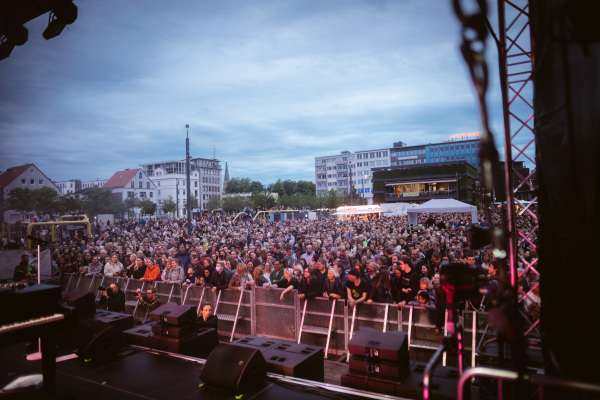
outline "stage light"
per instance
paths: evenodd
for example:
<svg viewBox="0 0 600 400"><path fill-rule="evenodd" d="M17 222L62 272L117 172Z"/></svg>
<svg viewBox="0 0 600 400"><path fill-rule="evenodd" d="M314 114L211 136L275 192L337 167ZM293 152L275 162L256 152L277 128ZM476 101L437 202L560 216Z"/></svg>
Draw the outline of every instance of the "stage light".
<svg viewBox="0 0 600 400"><path fill-rule="evenodd" d="M7 59L10 55L15 46L14 44L5 39L5 40L0 43L0 60Z"/></svg>
<svg viewBox="0 0 600 400"><path fill-rule="evenodd" d="M49 16L50 21L46 29L42 35L46 40L48 40L61 34L66 25L72 24L77 18L77 6L74 5L71 0L65 0L61 1L55 1L51 12Z"/></svg>
<svg viewBox="0 0 600 400"><path fill-rule="evenodd" d="M10 56L11 53L15 46L20 46L26 43L28 39L28 30L22 25L14 26L14 25L6 28L3 36L0 36L0 60L4 59Z"/></svg>

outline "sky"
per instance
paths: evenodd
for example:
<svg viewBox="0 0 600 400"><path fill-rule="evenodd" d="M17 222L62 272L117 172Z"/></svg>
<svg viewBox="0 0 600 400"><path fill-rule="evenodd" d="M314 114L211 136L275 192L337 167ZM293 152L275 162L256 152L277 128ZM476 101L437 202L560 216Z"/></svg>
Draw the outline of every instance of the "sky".
<svg viewBox="0 0 600 400"><path fill-rule="evenodd" d="M47 14L25 24L30 36L27 44L15 48L9 58L0 61L0 170L32 162L54 181L107 179L119 170L137 168L143 163L185 159L186 123L189 127L191 157L215 158L228 163L230 176L261 181L266 184L285 179L314 181L314 158L349 151L388 148L398 141L413 145L446 141L455 134L482 130L475 92L465 63L459 51L460 27L449 0L217 0L187 1L129 0L77 1L78 19L57 37L47 41L40 36L48 23ZM489 41L487 55L490 72L488 99L492 129L500 146L502 142L502 113L495 45Z"/></svg>

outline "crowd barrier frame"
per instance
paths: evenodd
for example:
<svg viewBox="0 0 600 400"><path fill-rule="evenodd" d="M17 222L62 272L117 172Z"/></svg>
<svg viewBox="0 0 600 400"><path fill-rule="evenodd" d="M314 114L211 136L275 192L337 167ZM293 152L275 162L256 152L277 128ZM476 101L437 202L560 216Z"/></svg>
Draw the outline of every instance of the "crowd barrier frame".
<svg viewBox="0 0 600 400"><path fill-rule="evenodd" d="M144 291L151 287L157 289L157 296L163 304L169 301L179 304L190 304L195 306L199 316L202 303L212 302L213 311L219 318L219 335L232 340L249 335L253 335L323 347L329 355L347 356L349 342L353 333L362 327L369 327L384 332L391 330L407 332L409 340L409 349L424 351L430 354L439 349L441 332L435 332L436 322L436 312L413 306L403 306L399 308L394 304L378 303L360 304L355 308L350 307L344 299L333 300L318 297L307 302L299 300L296 289L287 293L280 299L283 289L275 288L254 287L249 290L236 291L227 289L213 293L211 288L158 282L151 282L125 277L88 276L77 274L64 274L59 278L64 291L80 290L93 292L99 302L98 286L108 286L112 283L118 283L126 295L126 311L138 323L146 320L146 313L135 297L138 289ZM486 313L464 310L461 314L461 322L464 327L466 350L471 352L471 365L475 366L477 341L485 331ZM447 334L445 322L442 334Z"/></svg>

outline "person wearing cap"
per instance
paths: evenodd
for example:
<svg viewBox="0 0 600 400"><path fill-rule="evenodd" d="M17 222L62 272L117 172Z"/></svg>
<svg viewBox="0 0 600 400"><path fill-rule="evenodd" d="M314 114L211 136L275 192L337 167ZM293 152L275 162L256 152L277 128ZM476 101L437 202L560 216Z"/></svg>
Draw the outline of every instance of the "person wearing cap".
<svg viewBox="0 0 600 400"><path fill-rule="evenodd" d="M29 263L29 255L23 254L21 257L21 261L15 268L13 276L13 280L17 282L20 281L26 282L31 280L37 277L37 270L33 265Z"/></svg>
<svg viewBox="0 0 600 400"><path fill-rule="evenodd" d="M351 269L348 273L348 282L346 283L347 297L349 301L349 306L354 307L358 304L366 301L368 292L368 284L362 279L361 279L359 271L355 269Z"/></svg>

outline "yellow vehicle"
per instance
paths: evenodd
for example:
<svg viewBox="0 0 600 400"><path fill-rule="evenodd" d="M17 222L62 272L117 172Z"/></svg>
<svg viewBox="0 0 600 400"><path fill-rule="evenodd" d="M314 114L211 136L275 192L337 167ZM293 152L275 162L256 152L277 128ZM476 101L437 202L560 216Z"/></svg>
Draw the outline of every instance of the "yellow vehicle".
<svg viewBox="0 0 600 400"><path fill-rule="evenodd" d="M77 233L80 237L86 235L91 236L91 225L86 216L85 220L62 221L56 222L37 222L28 224L27 229L27 235L36 237L48 242L56 244L61 242L63 232L70 232L72 238ZM31 249L34 244L28 239L27 244L27 248Z"/></svg>
<svg viewBox="0 0 600 400"><path fill-rule="evenodd" d="M87 216L88 215L82 214L80 215L64 215L60 217L60 221L80 221L84 220L85 221L89 220Z"/></svg>

